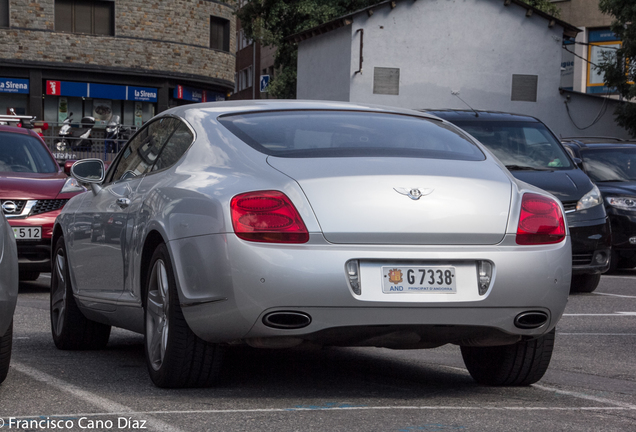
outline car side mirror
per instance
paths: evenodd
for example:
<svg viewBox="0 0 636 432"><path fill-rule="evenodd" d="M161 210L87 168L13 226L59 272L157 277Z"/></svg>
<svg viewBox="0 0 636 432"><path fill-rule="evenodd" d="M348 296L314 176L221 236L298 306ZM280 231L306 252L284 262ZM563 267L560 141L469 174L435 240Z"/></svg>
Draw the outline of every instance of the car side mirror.
<svg viewBox="0 0 636 432"><path fill-rule="evenodd" d="M63 168L65 173L69 176L71 172L71 168L76 161L77 160L67 160L66 162L65 160L64 166Z"/></svg>
<svg viewBox="0 0 636 432"><path fill-rule="evenodd" d="M105 171L104 162L100 159L83 159L74 163L70 170L71 176L78 180L79 183L83 185L90 185L94 193L98 193L100 189L98 185L103 182L105 175Z"/></svg>
<svg viewBox="0 0 636 432"><path fill-rule="evenodd" d="M575 164L579 169L583 170L583 160L581 158L573 157L572 159Z"/></svg>

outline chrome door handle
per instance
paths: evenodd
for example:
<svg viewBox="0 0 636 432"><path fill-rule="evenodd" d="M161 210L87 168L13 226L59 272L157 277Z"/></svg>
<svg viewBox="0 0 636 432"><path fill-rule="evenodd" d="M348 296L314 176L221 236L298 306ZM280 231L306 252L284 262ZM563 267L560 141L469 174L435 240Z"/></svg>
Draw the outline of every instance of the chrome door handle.
<svg viewBox="0 0 636 432"><path fill-rule="evenodd" d="M128 207L130 204L130 199L126 198L119 198L116 200L116 204L122 209Z"/></svg>

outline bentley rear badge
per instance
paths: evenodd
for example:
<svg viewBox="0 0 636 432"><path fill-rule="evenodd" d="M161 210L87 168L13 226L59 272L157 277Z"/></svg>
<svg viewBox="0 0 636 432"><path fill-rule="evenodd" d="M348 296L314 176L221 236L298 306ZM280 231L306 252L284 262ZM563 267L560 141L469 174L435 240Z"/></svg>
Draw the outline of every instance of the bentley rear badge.
<svg viewBox="0 0 636 432"><path fill-rule="evenodd" d="M404 188L394 188L395 191L403 195L407 196L413 200L419 200L422 196L426 196L432 193L435 190L431 188L421 190L418 188L410 188L412 189Z"/></svg>

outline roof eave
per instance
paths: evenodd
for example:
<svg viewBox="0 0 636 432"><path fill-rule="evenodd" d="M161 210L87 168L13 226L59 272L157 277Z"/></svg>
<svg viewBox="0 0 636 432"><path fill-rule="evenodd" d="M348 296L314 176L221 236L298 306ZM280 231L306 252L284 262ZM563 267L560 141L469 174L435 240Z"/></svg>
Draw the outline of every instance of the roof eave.
<svg viewBox="0 0 636 432"><path fill-rule="evenodd" d="M384 6L388 4L394 9L396 0L387 0L357 11L351 13L307 30L289 36L285 39L293 43L298 43L318 35L320 35L345 26L352 24L355 15L366 12L371 15L374 9ZM528 11L525 15L529 17L535 13L548 21L548 26L551 28L558 24L563 28L563 34L565 37L574 38L581 30L570 24L540 10L520 0L503 0L504 7L513 3L524 8Z"/></svg>

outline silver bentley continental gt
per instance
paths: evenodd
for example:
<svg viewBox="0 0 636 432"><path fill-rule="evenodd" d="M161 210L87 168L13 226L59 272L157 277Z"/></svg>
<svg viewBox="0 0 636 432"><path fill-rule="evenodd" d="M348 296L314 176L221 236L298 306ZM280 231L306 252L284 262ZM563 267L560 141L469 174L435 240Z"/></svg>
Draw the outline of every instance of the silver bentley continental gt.
<svg viewBox="0 0 636 432"><path fill-rule="evenodd" d="M148 370L153 383L160 387L210 386L218 382L224 350L239 344L260 348L287 348L303 345L384 347L398 349L434 348L449 343L459 345L468 370L477 382L489 385L527 385L538 381L547 369L553 348L555 329L567 302L571 272L571 245L561 203L546 192L515 179L481 144L444 120L414 111L336 102L258 101L196 104L174 108L157 115L133 136L106 171L101 160L81 160L72 167L72 175L90 190L71 199L57 219L53 237L53 269L51 287L51 321L54 342L59 349L99 349L107 344L112 325L143 334Z"/></svg>
<svg viewBox="0 0 636 432"><path fill-rule="evenodd" d="M0 384L6 379L9 369L12 347L13 323L13 315L16 305L18 293L19 276L17 247L14 233L12 228L7 221L4 215L0 211Z"/></svg>

